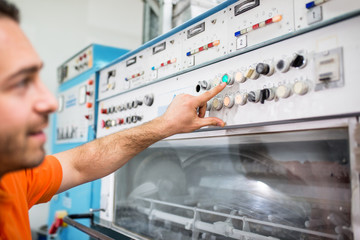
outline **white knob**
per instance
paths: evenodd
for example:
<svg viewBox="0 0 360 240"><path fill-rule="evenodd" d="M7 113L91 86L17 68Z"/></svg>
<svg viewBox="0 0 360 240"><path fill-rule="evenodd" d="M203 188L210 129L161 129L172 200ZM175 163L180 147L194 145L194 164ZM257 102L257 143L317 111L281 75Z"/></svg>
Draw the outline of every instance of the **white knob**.
<svg viewBox="0 0 360 240"><path fill-rule="evenodd" d="M296 82L293 87L293 90L296 94L301 95L305 95L308 91L308 84L306 82L300 81L298 82Z"/></svg>
<svg viewBox="0 0 360 240"><path fill-rule="evenodd" d="M222 99L218 98L214 98L212 102L212 105L213 109L217 110L217 111L221 110L223 106L223 102Z"/></svg>
<svg viewBox="0 0 360 240"><path fill-rule="evenodd" d="M234 97L231 95L227 95L226 97L225 95L224 101L223 99L224 105L225 107L230 108L234 105Z"/></svg>
<svg viewBox="0 0 360 240"><path fill-rule="evenodd" d="M276 91L276 95L280 98L285 98L289 97L291 92L290 88L284 85L282 85L278 87Z"/></svg>
<svg viewBox="0 0 360 240"><path fill-rule="evenodd" d="M242 72L236 72L234 75L235 81L238 83L244 83L246 80L246 78Z"/></svg>
<svg viewBox="0 0 360 240"><path fill-rule="evenodd" d="M247 94L245 93L239 93L239 92L235 94L235 104L239 105L243 105L246 104L247 100Z"/></svg>

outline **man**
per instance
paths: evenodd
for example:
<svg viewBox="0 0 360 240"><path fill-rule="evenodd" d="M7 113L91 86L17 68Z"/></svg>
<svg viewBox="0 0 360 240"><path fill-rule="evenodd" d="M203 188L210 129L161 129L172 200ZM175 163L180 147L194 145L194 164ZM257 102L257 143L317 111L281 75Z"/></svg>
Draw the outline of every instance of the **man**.
<svg viewBox="0 0 360 240"><path fill-rule="evenodd" d="M138 153L157 141L177 133L190 132L208 125L224 126L224 122L216 118L204 118L207 102L224 88L226 84L221 85L199 96L180 95L175 98L164 115L146 124L105 137L68 151L45 157L44 145L46 138L43 132L48 123L48 115L56 110L57 106L56 100L45 87L40 79L39 73L43 65L41 60L20 28L18 22L18 10L4 0L0 0L0 239L31 239L28 211L34 204L49 201L54 194L62 192L73 187L102 177L118 169Z"/></svg>

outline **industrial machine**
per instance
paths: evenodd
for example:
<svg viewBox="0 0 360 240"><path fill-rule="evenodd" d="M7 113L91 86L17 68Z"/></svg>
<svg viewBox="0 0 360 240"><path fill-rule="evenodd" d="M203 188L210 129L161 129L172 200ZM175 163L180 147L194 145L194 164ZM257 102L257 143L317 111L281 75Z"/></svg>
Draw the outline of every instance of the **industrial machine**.
<svg viewBox="0 0 360 240"><path fill-rule="evenodd" d="M59 83L58 98L59 107L52 119L53 132L52 137L52 154L70 149L95 139L96 134L95 125L95 113L97 108L96 99L96 71L108 64L115 59L128 52L128 50L99 45L93 43L70 58L58 68L58 79ZM55 212L59 210L64 210L70 213L79 213L88 212L91 207L98 208L99 202L100 181L95 181L77 187L55 196L50 203L49 226L54 222ZM60 238L75 239L90 239L87 235L73 228L61 229ZM90 222L84 219L82 223L89 226Z"/></svg>
<svg viewBox="0 0 360 240"><path fill-rule="evenodd" d="M172 136L149 147L116 172L101 180L100 213L94 224L133 239L202 239L210 240L231 239L317 239L360 239L360 191L359 187L360 157L360 102L357 60L360 53L360 29L360 2L353 0L321 0L317 1L301 0L229 0L125 55L99 71L96 130L97 137L101 137L148 122L164 113L174 97L182 93L198 95L225 81L228 86L209 102L206 116L219 117L227 123L226 128L207 127L193 133Z"/></svg>

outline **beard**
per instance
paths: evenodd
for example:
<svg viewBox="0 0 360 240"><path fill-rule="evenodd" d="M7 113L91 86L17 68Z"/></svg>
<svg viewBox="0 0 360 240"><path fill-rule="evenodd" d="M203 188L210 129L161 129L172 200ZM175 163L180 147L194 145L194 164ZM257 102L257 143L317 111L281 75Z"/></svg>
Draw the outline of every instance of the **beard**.
<svg viewBox="0 0 360 240"><path fill-rule="evenodd" d="M1 172L7 172L14 171L27 168L32 168L37 166L42 163L45 156L44 143L34 140L32 137L34 133L41 132L42 128L47 124L47 117L43 117L45 118L35 123L30 124L24 129L20 129L17 131L10 131L0 134L0 168Z"/></svg>

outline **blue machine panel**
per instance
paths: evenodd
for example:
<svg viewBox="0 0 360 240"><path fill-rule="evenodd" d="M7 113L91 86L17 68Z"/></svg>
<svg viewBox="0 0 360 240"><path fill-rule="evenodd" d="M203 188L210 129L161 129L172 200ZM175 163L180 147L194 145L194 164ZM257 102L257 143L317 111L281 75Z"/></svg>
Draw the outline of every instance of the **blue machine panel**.
<svg viewBox="0 0 360 240"><path fill-rule="evenodd" d="M97 96L96 88L97 84L97 71L122 55L128 52L128 50L92 44L72 57L58 68L58 79L60 83L58 94L59 107L58 112L52 116L52 127L53 131L52 138L52 154L68 150L95 139L95 134L94 123L96 119L95 114L97 110L96 100ZM88 213L90 208L99 208L100 190L100 180L88 183L79 186L57 195L51 201L48 222L49 226L53 223L56 211L65 210L70 214L81 213ZM89 236L72 227L68 227L60 230L57 234L56 238L61 239L89 239ZM90 220L79 220L80 223L89 226Z"/></svg>

